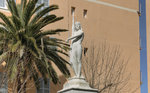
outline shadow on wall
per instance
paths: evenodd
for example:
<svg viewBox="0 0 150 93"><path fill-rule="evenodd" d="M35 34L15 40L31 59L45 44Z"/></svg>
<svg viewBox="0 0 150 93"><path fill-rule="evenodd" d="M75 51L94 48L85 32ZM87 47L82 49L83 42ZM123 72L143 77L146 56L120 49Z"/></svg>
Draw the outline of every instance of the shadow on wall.
<svg viewBox="0 0 150 93"><path fill-rule="evenodd" d="M59 76L60 81L60 85L59 83L56 85L51 82L50 83L50 93L57 93L57 91L61 90L63 88L63 84L68 80L63 76L61 76L63 75Z"/></svg>

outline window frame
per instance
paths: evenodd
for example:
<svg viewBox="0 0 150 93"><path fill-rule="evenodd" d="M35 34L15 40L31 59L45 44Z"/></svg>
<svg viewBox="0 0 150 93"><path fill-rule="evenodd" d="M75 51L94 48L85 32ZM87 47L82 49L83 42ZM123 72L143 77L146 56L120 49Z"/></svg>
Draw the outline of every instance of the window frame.
<svg viewBox="0 0 150 93"><path fill-rule="evenodd" d="M4 9L7 10L8 9L7 5L7 1L5 0L4 1L4 7L0 6L0 9ZM16 3L16 0L15 1Z"/></svg>
<svg viewBox="0 0 150 93"><path fill-rule="evenodd" d="M39 5L44 3L44 5L40 10L40 11L49 6L50 6L50 0L48 0L48 5L45 5L44 0L41 0L41 3L40 4L37 2L36 6L40 6ZM49 13L48 12L48 14L49 14Z"/></svg>
<svg viewBox="0 0 150 93"><path fill-rule="evenodd" d="M7 6L7 2L8 1L4 0L4 7L0 6L1 9L8 9Z"/></svg>
<svg viewBox="0 0 150 93"><path fill-rule="evenodd" d="M50 1L51 0L48 0L48 5L45 5L44 0L41 0L41 3L39 4L38 3L37 1L37 5L38 5L43 4L44 2L44 7L43 5L42 9L49 6L50 4L49 5Z"/></svg>
<svg viewBox="0 0 150 93"><path fill-rule="evenodd" d="M37 92L40 91L40 93L45 93L45 89L46 91L47 89L48 93L50 92L50 81L51 80L47 79L48 88L44 82L44 79L42 78L39 79L40 85L40 86L39 90L38 90L36 90L36 93L39 93Z"/></svg>

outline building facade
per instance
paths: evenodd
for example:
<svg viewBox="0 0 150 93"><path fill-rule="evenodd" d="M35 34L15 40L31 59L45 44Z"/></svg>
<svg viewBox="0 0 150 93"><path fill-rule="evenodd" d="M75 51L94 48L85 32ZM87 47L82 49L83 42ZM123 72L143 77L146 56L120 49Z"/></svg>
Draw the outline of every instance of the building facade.
<svg viewBox="0 0 150 93"><path fill-rule="evenodd" d="M126 59L130 58L127 66L126 75L130 74L130 78L128 83L125 87L127 88L121 93L141 93L141 88L140 90L141 82L140 61L140 46L139 15L138 13L139 9L139 1L137 0L39 0L39 3L45 3L45 5L58 4L60 9L53 12L51 13L54 13L59 16L64 16L64 19L59 22L49 25L44 29L48 29L63 28L70 30L68 32L64 33L59 36L55 37L60 37L66 39L71 35L72 23L72 12L74 12L75 20L80 22L84 31L85 35L83 43L87 43L87 48L90 43L88 42L94 42L99 45L101 41L102 42L107 41L109 44L114 45L118 45L123 51L124 58ZM56 85L55 85L51 83L45 86L43 82L42 84L42 78L41 80L41 84L42 88L40 93L57 93L58 90L62 89L63 85L63 84L66 80L62 75L59 70L56 69L58 72L62 82L62 84ZM5 5L5 0L0 0L0 11L5 13L9 15L9 11L7 9ZM38 93L34 87L27 91L27 93ZM20 0L16 0L16 3L20 3ZM149 6L146 7L149 9ZM149 69L150 71L150 67L148 67ZM148 0L146 1L149 2Z"/></svg>
<svg viewBox="0 0 150 93"><path fill-rule="evenodd" d="M60 22L59 26L65 27L69 30L68 34L64 35L64 38L68 38L71 34L72 14L72 8L74 8L75 21L77 21L81 22L82 27L85 34L84 43L94 42L97 43L105 41L112 45L119 45L123 51L125 58L130 58L130 60L128 64L126 74L131 73L130 79L126 89L123 93L131 93L129 92L141 93L140 86L141 82L140 75L140 44L139 23L139 16L137 12L139 11L139 1L137 0L112 0L114 1L106 0L65 0L61 1L57 0L51 0L52 5L53 4L58 4L60 8L59 10L55 12L56 14L64 16L64 21ZM54 27L57 27L57 24L54 24ZM56 87L52 88L55 89L55 88Z"/></svg>

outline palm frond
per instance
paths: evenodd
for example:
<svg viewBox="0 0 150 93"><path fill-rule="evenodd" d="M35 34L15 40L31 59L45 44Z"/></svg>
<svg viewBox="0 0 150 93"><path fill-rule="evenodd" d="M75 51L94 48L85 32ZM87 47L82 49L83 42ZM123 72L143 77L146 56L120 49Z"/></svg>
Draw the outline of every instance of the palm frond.
<svg viewBox="0 0 150 93"><path fill-rule="evenodd" d="M8 8L10 10L11 14L15 15L15 16L19 17L19 15L18 10L16 5L15 0L7 0Z"/></svg>
<svg viewBox="0 0 150 93"><path fill-rule="evenodd" d="M57 29L55 30L50 30L38 33L35 37L36 39L40 39L44 36L48 35L52 35L59 34L61 32L65 32L69 30L63 29Z"/></svg>
<svg viewBox="0 0 150 93"><path fill-rule="evenodd" d="M24 7L23 16L24 16L23 19L25 23L25 26L27 26L27 25L30 20L32 16L32 14L31 16L32 12L34 9L38 0L29 0L29 1L25 8Z"/></svg>
<svg viewBox="0 0 150 93"><path fill-rule="evenodd" d="M6 27L6 24L2 22L0 22L0 26Z"/></svg>
<svg viewBox="0 0 150 93"><path fill-rule="evenodd" d="M26 8L27 1L28 0L21 0L21 10L24 10L25 6Z"/></svg>
<svg viewBox="0 0 150 93"><path fill-rule="evenodd" d="M57 17L52 20L50 20L44 23L41 27L42 28L48 25L49 24L54 23L63 19L65 17Z"/></svg>
<svg viewBox="0 0 150 93"><path fill-rule="evenodd" d="M56 5L52 5L48 7L37 13L33 19L32 20L30 24L34 24L35 23L39 21L37 20L39 20L45 15L51 11L58 9L58 6Z"/></svg>
<svg viewBox="0 0 150 93"><path fill-rule="evenodd" d="M7 16L0 12L0 18L4 21L7 26L7 28L8 26L10 30L11 28L11 31L15 32L15 29L12 22L11 22Z"/></svg>
<svg viewBox="0 0 150 93"><path fill-rule="evenodd" d="M44 5L45 4L40 4L42 5L39 5L33 10L31 15L32 15L39 11Z"/></svg>
<svg viewBox="0 0 150 93"><path fill-rule="evenodd" d="M48 24L56 22L61 20L65 17L58 17L53 20L49 22L48 23Z"/></svg>
<svg viewBox="0 0 150 93"><path fill-rule="evenodd" d="M28 36L24 37L27 39L26 46L27 47L33 51L35 52L33 53L35 53L37 57L41 56L40 50L37 45L36 42L36 40L32 37L26 37Z"/></svg>
<svg viewBox="0 0 150 93"><path fill-rule="evenodd" d="M49 18L47 18L47 15L46 18L45 17L40 21L35 23L35 24L32 24L32 25L27 26L29 27L29 30L32 30L32 32L30 32L33 36L40 32L41 30L40 30L43 26L45 23L43 19L46 19L46 20L52 20L57 17L55 15L50 15L48 16ZM47 19L46 18L47 18Z"/></svg>
<svg viewBox="0 0 150 93"><path fill-rule="evenodd" d="M4 27L0 27L0 31L1 35L3 33L8 33L8 32Z"/></svg>
<svg viewBox="0 0 150 93"><path fill-rule="evenodd" d="M59 80L58 76L56 72L52 66L50 62L48 63L49 67L48 69L50 76L49 74L50 77L48 78L51 78L53 83L56 84L57 84Z"/></svg>
<svg viewBox="0 0 150 93"><path fill-rule="evenodd" d="M14 23L16 31L17 30L21 30L19 29L23 28L22 24L19 17L18 17L14 15L13 14L11 18L13 23Z"/></svg>
<svg viewBox="0 0 150 93"><path fill-rule="evenodd" d="M54 46L63 50L66 51L70 49L68 46L57 43L55 41L51 40L45 41L44 39L44 44L48 46Z"/></svg>
<svg viewBox="0 0 150 93"><path fill-rule="evenodd" d="M47 53L46 51L47 57L48 59L53 61L54 63L60 70L65 76L70 76L70 73L66 65L66 63L69 64L67 61L62 58L63 57L57 56L59 55L54 52L47 51Z"/></svg>
<svg viewBox="0 0 150 93"><path fill-rule="evenodd" d="M13 45L11 49L12 49L11 52L16 52L19 47L21 43L19 40L17 43Z"/></svg>

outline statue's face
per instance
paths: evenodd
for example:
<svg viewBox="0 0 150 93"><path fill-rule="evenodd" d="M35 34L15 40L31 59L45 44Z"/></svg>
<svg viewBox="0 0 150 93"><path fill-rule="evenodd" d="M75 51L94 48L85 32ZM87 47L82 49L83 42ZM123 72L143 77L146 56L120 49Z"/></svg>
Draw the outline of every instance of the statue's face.
<svg viewBox="0 0 150 93"><path fill-rule="evenodd" d="M81 29L81 26L79 22L76 22L75 25L75 30L77 31Z"/></svg>

